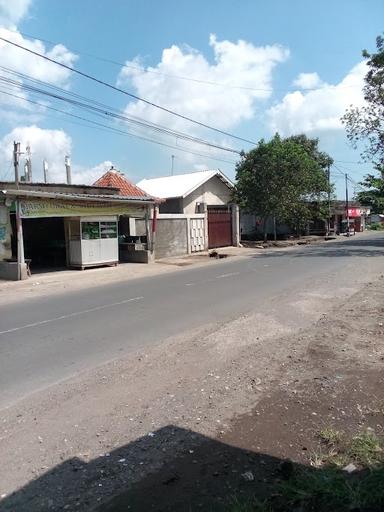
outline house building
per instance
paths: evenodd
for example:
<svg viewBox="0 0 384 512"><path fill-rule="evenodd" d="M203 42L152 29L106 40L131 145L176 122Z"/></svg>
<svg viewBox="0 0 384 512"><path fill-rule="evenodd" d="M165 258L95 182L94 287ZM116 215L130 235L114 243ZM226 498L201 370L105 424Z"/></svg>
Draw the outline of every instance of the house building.
<svg viewBox="0 0 384 512"><path fill-rule="evenodd" d="M361 232L365 230L367 223L367 219L370 214L370 208L356 201L350 201L348 205L348 216L351 230L355 232ZM336 200L332 202L331 209L331 231L338 233L342 233L346 231L347 221L347 210L345 201Z"/></svg>
<svg viewBox="0 0 384 512"><path fill-rule="evenodd" d="M370 214L368 220L370 225L375 224L379 224L384 226L384 214Z"/></svg>
<svg viewBox="0 0 384 512"><path fill-rule="evenodd" d="M121 261L121 245L127 243L123 261L150 261L151 241L150 219L156 200L133 186L126 189L124 196L118 188L97 185L92 186L65 184L20 182L17 186L11 182L0 182L0 278L11 279L23 279L36 270L41 269L70 267L83 269L87 267L107 264L114 265ZM139 245L130 241L130 219L143 219L146 231Z"/></svg>
<svg viewBox="0 0 384 512"><path fill-rule="evenodd" d="M156 255L182 254L231 245L239 245L239 215L238 206L233 203L232 196L234 185L220 170L206 170L192 173L142 180L136 185L147 193L164 201L159 206L158 229L156 247Z"/></svg>
<svg viewBox="0 0 384 512"><path fill-rule="evenodd" d="M263 236L264 230L263 219L258 215L242 212L240 220L241 232L242 239L259 239ZM331 201L330 208L330 232L338 234L346 232L347 220L347 213L345 201L339 200ZM350 201L348 207L348 214L350 227L350 231L357 232L364 231L370 211L369 207L363 206L358 202L354 201ZM301 234L314 235L326 235L328 227L328 217L316 217L308 222L307 226L303 229ZM277 221L276 226L276 232L279 237L284 237L297 234L292 226ZM273 236L275 227L272 217L267 217L265 229L269 237Z"/></svg>

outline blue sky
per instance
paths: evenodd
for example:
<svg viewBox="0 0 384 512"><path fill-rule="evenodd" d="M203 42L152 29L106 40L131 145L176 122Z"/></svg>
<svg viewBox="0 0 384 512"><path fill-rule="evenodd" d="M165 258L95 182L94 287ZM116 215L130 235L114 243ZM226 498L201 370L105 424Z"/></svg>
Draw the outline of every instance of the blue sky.
<svg viewBox="0 0 384 512"><path fill-rule="evenodd" d="M0 35L45 54L52 51L55 58L135 94L210 125L253 141L270 137L276 130L285 135L303 132L320 139L320 146L336 160L338 168L333 170L339 197L343 196L343 178L339 172L348 171L357 182L370 167L346 162L359 162L359 153L349 148L339 117L349 103L362 104L361 85L366 70L361 57L362 48L374 49L375 37L383 31L384 5L381 0L346 0L314 2L309 0L229 1L99 1L0 0ZM75 181L92 182L111 162L135 182L147 177L164 175L170 173L171 155L175 154L175 172L186 172L206 168L220 168L233 179L236 155L162 135L109 119L96 118L73 107L50 100L47 105L130 132L198 153L202 156L156 145L109 131L96 129L87 123L41 107L37 108L20 99L0 93L0 108L3 120L0 130L0 177L11 177L10 150L15 137L31 145L35 179L41 178L42 158L48 159L52 180L61 181L64 176L64 154L71 153ZM253 146L181 120L49 64L0 42L0 66L13 69L122 111L128 116L134 116L224 146L247 150ZM12 94L41 102L48 100L17 89ZM90 54L123 64L128 63L127 68L85 55ZM219 85L192 82L184 78L214 82ZM38 42L33 38L39 38L54 43Z"/></svg>

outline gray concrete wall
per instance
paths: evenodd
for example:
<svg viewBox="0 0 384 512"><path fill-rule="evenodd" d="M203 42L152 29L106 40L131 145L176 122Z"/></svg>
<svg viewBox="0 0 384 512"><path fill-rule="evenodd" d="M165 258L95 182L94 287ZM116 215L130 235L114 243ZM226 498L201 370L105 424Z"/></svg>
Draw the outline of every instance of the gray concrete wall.
<svg viewBox="0 0 384 512"><path fill-rule="evenodd" d="M179 256L188 254L188 225L187 218L183 217L178 217L174 218L157 218L157 226L155 248L155 259L163 258L166 257ZM137 235L145 235L145 221L137 218L136 223L136 229Z"/></svg>
<svg viewBox="0 0 384 512"><path fill-rule="evenodd" d="M182 219L158 219L157 223L157 227L155 251L155 259L167 257L184 255L188 253L187 221L186 219Z"/></svg>
<svg viewBox="0 0 384 512"><path fill-rule="evenodd" d="M179 214L160 214L157 218L157 226L155 246L155 259L167 257L187 255L188 253L203 251L208 249L208 241L207 218L206 214L195 214L191 215ZM136 231L138 236L145 235L145 221L141 219L136 219Z"/></svg>
<svg viewBox="0 0 384 512"><path fill-rule="evenodd" d="M24 280L28 278L27 267L25 263L19 264L16 262L10 262L0 261L0 279L9 280L20 280L18 279ZM20 271L18 270L20 266Z"/></svg>

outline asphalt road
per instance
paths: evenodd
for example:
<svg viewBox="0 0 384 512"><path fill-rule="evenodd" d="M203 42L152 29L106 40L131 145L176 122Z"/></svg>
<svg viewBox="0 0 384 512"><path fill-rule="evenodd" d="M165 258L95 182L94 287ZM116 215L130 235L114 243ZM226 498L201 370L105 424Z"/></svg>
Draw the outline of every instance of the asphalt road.
<svg viewBox="0 0 384 512"><path fill-rule="evenodd" d="M339 242L331 242L316 246L303 246L285 251L273 251L252 257L219 261L214 265L186 269L180 272L123 282L44 298L39 297L0 307L0 408L5 407L35 391L142 347L159 342L163 339L203 325L227 321L254 310L266 300L292 289L300 290L309 286L313 278L348 271L352 273L362 272L370 261L380 262L384 271L384 235L375 233ZM337 276L333 284L337 287Z"/></svg>

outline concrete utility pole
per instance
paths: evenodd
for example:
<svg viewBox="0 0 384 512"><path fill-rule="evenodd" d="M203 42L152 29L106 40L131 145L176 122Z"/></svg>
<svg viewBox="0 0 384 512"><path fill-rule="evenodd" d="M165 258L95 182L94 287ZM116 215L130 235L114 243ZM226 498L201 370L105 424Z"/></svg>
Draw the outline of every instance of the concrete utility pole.
<svg viewBox="0 0 384 512"><path fill-rule="evenodd" d="M48 163L44 158L43 163L44 181L46 183L48 183L49 176L48 172L49 170Z"/></svg>
<svg viewBox="0 0 384 512"><path fill-rule="evenodd" d="M32 182L32 168L31 153L31 149L29 143L26 147L26 168L27 172L26 179L27 182Z"/></svg>
<svg viewBox="0 0 384 512"><path fill-rule="evenodd" d="M346 195L346 210L347 228L347 234L348 238L350 236L349 231L349 206L348 187L348 175L349 174L345 173L345 177Z"/></svg>
<svg viewBox="0 0 384 512"><path fill-rule="evenodd" d="M15 201L16 213L16 219L17 241L17 252L18 274L19 281L22 277L22 272L21 267L25 262L24 255L23 234L22 230L21 209L20 201L18 196ZM19 189L19 165L20 147L20 143L14 142L14 149L13 154L15 177L15 185L16 189Z"/></svg>
<svg viewBox="0 0 384 512"><path fill-rule="evenodd" d="M65 162L66 172L67 184L71 184L72 180L71 179L71 161L69 156L65 156Z"/></svg>
<svg viewBox="0 0 384 512"><path fill-rule="evenodd" d="M328 186L328 213L327 232L327 236L331 235L330 234L331 216L331 191L330 172L330 163L328 162L327 172Z"/></svg>
<svg viewBox="0 0 384 512"><path fill-rule="evenodd" d="M174 163L175 155L171 155L171 176L173 176L174 172Z"/></svg>
<svg viewBox="0 0 384 512"><path fill-rule="evenodd" d="M20 147L20 143L18 142L14 142L13 157L14 162L15 180L15 186L17 190L19 187L19 163Z"/></svg>

